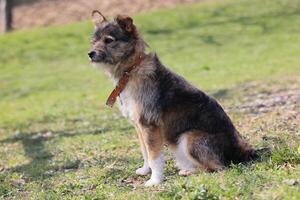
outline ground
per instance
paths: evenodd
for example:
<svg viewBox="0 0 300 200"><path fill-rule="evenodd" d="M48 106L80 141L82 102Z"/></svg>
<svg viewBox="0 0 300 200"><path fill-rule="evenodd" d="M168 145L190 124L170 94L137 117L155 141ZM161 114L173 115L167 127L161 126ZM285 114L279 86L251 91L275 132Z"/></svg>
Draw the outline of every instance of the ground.
<svg viewBox="0 0 300 200"><path fill-rule="evenodd" d="M151 49L148 51L156 51L163 63L218 100L229 114L241 134L256 149L269 148L271 153L263 153L258 161L242 165L234 165L223 171L215 173L202 172L188 177L179 177L170 154L167 150L166 180L159 186L147 189L142 185L150 176L140 177L133 173L142 163L137 137L131 125L119 115L117 108L111 109L105 106L105 99L113 87L101 72L93 69L88 62L87 54L92 27L90 21L70 25L36 29L11 33L0 37L0 198L7 199L178 199L300 199L300 156L297 151L300 137L299 129L300 83L300 5L298 0L279 1L275 0L229 1L213 2L183 6L136 15L134 19Z"/></svg>

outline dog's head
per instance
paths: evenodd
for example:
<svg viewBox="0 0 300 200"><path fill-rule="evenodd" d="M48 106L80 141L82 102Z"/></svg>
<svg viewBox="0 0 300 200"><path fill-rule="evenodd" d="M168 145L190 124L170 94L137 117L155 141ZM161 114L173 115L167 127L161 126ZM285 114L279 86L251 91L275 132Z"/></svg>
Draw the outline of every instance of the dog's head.
<svg viewBox="0 0 300 200"><path fill-rule="evenodd" d="M106 64L115 65L128 59L130 56L135 54L137 50L137 46L139 39L138 33L136 28L131 17L123 15L118 15L113 21L109 21L98 11L93 11L92 15L95 28L92 38L91 42L92 46L88 54L91 61L95 63L102 63Z"/></svg>

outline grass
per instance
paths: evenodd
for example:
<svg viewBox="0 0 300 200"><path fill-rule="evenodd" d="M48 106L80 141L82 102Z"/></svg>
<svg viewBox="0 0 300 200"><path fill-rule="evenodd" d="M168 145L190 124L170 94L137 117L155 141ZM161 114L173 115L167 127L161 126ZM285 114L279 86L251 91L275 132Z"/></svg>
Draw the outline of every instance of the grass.
<svg viewBox="0 0 300 200"><path fill-rule="evenodd" d="M160 186L152 188L144 188L143 183L148 177L138 177L133 172L142 164L136 135L133 129L126 120L122 118L116 108L107 108L104 104L106 98L112 88L112 84L99 72L91 68L86 55L88 49L92 26L89 21L70 25L18 31L0 37L0 194L0 198L9 199L183 199L300 199L300 158L297 150L299 143L299 101L294 102L292 106L276 105L266 112L255 112L261 108L255 103L261 94L277 94L281 92L299 91L300 61L300 5L298 0L281 1L277 0L228 0L177 7L173 9L145 13L134 16L135 21L152 50L157 52L164 64L185 77L195 85L216 97L228 111L240 131L255 148L268 147L272 148L271 155L263 155L260 161L246 165L235 165L224 171L216 173L201 172L197 175L185 178L179 177L172 161L168 159L166 169L166 181ZM244 106L250 104L254 108L250 111L238 111ZM288 185L285 179L299 181Z"/></svg>

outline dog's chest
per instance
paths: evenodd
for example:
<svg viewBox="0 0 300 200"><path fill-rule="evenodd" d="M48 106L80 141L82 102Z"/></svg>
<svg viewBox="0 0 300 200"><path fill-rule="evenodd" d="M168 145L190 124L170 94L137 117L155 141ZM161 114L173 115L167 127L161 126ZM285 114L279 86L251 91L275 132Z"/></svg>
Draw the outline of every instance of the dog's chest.
<svg viewBox="0 0 300 200"><path fill-rule="evenodd" d="M133 89L129 86L130 87L126 87L119 96L118 99L119 108L123 116L127 118L129 121L134 122L138 120L139 110L138 102L137 101L134 97L134 93Z"/></svg>

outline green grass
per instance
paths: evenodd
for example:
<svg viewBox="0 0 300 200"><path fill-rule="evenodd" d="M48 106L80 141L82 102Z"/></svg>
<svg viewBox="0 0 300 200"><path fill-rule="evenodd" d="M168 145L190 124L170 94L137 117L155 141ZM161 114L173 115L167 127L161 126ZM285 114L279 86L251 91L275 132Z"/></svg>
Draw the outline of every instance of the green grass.
<svg viewBox="0 0 300 200"><path fill-rule="evenodd" d="M300 158L296 150L299 145L299 114L294 112L299 108L299 101L293 109L280 108L258 115L245 112L241 113L229 108L250 103L244 98L266 92L274 93L293 88L299 90L300 80L300 3L296 0L235 0L227 0L223 2L204 3L145 13L133 17L145 40L153 51L157 52L162 62L200 88L215 96L228 111L240 131L256 148L272 147L272 155L263 155L260 161L246 165L237 165L218 173L201 173L187 178L179 177L172 161L168 158L166 170L166 181L160 186L152 188L144 188L143 183L150 177L138 177L133 172L142 164L137 138L133 128L120 115L116 108L107 108L104 104L106 98L112 88L112 84L101 72L91 68L86 55L92 30L91 22L85 22L69 25L18 31L0 36L0 198L17 199L128 199L263 199L300 199L300 184L289 185L284 182L286 178L300 181Z"/></svg>

